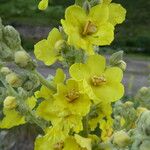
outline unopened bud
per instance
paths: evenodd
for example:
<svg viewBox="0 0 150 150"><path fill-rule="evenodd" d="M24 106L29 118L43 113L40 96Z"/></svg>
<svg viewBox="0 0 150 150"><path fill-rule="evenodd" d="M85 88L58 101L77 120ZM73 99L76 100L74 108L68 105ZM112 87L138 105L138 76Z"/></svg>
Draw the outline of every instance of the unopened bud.
<svg viewBox="0 0 150 150"><path fill-rule="evenodd" d="M13 87L20 87L22 85L22 81L18 75L17 74L12 72L13 73L11 73L7 75L6 76L6 81Z"/></svg>
<svg viewBox="0 0 150 150"><path fill-rule="evenodd" d="M139 116L144 112L148 110L147 108L143 107L139 107L135 110L137 111L137 115Z"/></svg>
<svg viewBox="0 0 150 150"><path fill-rule="evenodd" d="M148 91L148 87L142 87L139 91L142 95L146 94Z"/></svg>
<svg viewBox="0 0 150 150"><path fill-rule="evenodd" d="M13 50L14 50L18 49L21 45L21 41L20 36L18 32L19 31L16 31L14 27L8 25L8 26L5 27L3 31L4 35L4 38L8 46Z"/></svg>
<svg viewBox="0 0 150 150"><path fill-rule="evenodd" d="M150 141L148 140L144 140L143 142L142 140L139 150L149 150L150 148Z"/></svg>
<svg viewBox="0 0 150 150"><path fill-rule="evenodd" d="M83 8L87 14L89 14L91 7L90 3L86 0L83 5Z"/></svg>
<svg viewBox="0 0 150 150"><path fill-rule="evenodd" d="M128 101L123 104L125 107L129 107L133 106L133 102L129 101Z"/></svg>
<svg viewBox="0 0 150 150"><path fill-rule="evenodd" d="M117 66L123 71L125 71L127 66L125 62L122 60L119 61Z"/></svg>
<svg viewBox="0 0 150 150"><path fill-rule="evenodd" d="M131 139L130 138L128 134L122 130L117 132L114 134L113 141L113 143L119 146L120 148L125 147L128 145L129 145Z"/></svg>
<svg viewBox="0 0 150 150"><path fill-rule="evenodd" d="M30 58L28 54L24 51L17 51L15 54L15 63L19 65L21 67L26 67L28 63L30 60Z"/></svg>
<svg viewBox="0 0 150 150"><path fill-rule="evenodd" d="M12 72L11 71L8 67L2 67L0 71L3 75L6 75Z"/></svg>
<svg viewBox="0 0 150 150"><path fill-rule="evenodd" d="M123 59L123 51L119 51L115 53L110 56L110 65L112 65L113 66L119 64L117 63Z"/></svg>
<svg viewBox="0 0 150 150"><path fill-rule="evenodd" d="M17 107L16 98L12 96L7 96L4 101L4 108L9 109L13 109Z"/></svg>
<svg viewBox="0 0 150 150"><path fill-rule="evenodd" d="M35 84L31 81L27 81L24 85L23 88L28 91L33 89L34 85L32 84Z"/></svg>

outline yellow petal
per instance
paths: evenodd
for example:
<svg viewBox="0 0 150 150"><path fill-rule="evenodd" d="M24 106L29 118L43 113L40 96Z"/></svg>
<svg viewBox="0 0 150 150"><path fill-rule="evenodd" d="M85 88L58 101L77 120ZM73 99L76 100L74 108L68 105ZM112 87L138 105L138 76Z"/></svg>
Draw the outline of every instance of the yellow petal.
<svg viewBox="0 0 150 150"><path fill-rule="evenodd" d="M27 106L28 105L30 109L33 109L36 105L37 100L36 99L33 95L32 97L29 97L26 101Z"/></svg>
<svg viewBox="0 0 150 150"><path fill-rule="evenodd" d="M75 134L75 138L77 143L83 148L87 148L85 149L90 150L92 149L91 140L90 138L86 138L79 136L81 135Z"/></svg>
<svg viewBox="0 0 150 150"><path fill-rule="evenodd" d="M6 128L7 129L17 126L24 124L25 124L25 118L18 113L20 112L17 112L17 111L13 109L14 110L4 110L4 114L5 116L1 122L0 120L0 128Z"/></svg>
<svg viewBox="0 0 150 150"><path fill-rule="evenodd" d="M50 46L51 45L53 47L54 47L57 41L62 40L62 38L61 34L57 28L53 28L50 32L47 39Z"/></svg>
<svg viewBox="0 0 150 150"><path fill-rule="evenodd" d="M104 72L105 67L106 63L106 61L104 57L100 55L92 55L90 56L89 56L86 63L89 68L91 76L92 78L92 75L96 75L94 76L98 75L97 76Z"/></svg>
<svg viewBox="0 0 150 150"><path fill-rule="evenodd" d="M41 41L36 44L35 43L34 49L34 53L37 59L41 60L42 61L47 65L49 65L53 64L56 60L57 59L54 52L53 51L53 47L51 47L47 40L41 40Z"/></svg>
<svg viewBox="0 0 150 150"><path fill-rule="evenodd" d="M112 3L109 5L109 22L113 24L115 26L117 24L121 24L125 19L126 15L126 11L120 4Z"/></svg>
<svg viewBox="0 0 150 150"><path fill-rule="evenodd" d="M90 20L92 20L93 24L94 22L96 26L100 25L102 23L107 21L109 17L109 10L107 5L100 4L98 5L97 5L91 8L89 15Z"/></svg>
<svg viewBox="0 0 150 150"><path fill-rule="evenodd" d="M41 0L38 6L39 9L41 10L45 10L48 6L48 0Z"/></svg>
<svg viewBox="0 0 150 150"><path fill-rule="evenodd" d="M104 23L100 25L99 24L98 31L96 33L91 36L86 37L89 39L87 40L90 40L92 44L99 46L108 45L112 44L111 43L114 39L114 29L113 25L108 22L106 22Z"/></svg>
<svg viewBox="0 0 150 150"><path fill-rule="evenodd" d="M76 5L71 5L73 6L68 7L65 12L65 18L67 21L68 22L71 24L75 25L73 26L78 25L84 25L86 21L86 13L85 12L80 6Z"/></svg>
<svg viewBox="0 0 150 150"><path fill-rule="evenodd" d="M54 78L54 83L56 84L63 83L66 77L66 76L63 71L62 69L57 69L56 74Z"/></svg>
<svg viewBox="0 0 150 150"><path fill-rule="evenodd" d="M80 81L84 79L88 79L90 75L90 71L87 65L79 63L76 63L74 64L70 67L69 72L72 78L74 78L76 80Z"/></svg>
<svg viewBox="0 0 150 150"><path fill-rule="evenodd" d="M107 80L107 82L121 82L123 78L123 72L120 68L116 67L109 67L111 68L107 68L105 72L105 76Z"/></svg>

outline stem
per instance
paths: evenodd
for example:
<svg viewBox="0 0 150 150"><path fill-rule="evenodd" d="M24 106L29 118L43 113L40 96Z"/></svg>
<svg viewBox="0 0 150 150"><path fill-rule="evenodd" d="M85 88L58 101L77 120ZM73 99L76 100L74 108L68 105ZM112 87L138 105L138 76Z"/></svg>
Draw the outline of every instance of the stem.
<svg viewBox="0 0 150 150"><path fill-rule="evenodd" d="M40 73L35 70L34 72L38 77L41 83L47 87L49 89L55 92L56 92L56 88L49 82L47 82L49 81L45 79Z"/></svg>
<svg viewBox="0 0 150 150"><path fill-rule="evenodd" d="M88 117L86 116L84 117L83 118L83 133L84 137L86 137L87 139L89 132L88 121Z"/></svg>

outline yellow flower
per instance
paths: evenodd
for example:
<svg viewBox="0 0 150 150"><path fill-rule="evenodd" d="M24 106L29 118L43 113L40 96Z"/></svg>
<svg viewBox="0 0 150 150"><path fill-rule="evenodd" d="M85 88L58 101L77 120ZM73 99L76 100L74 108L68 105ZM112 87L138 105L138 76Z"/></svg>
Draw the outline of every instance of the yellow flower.
<svg viewBox="0 0 150 150"><path fill-rule="evenodd" d="M115 26L117 24L121 24L125 19L126 15L126 11L120 4L112 3L110 2L113 0L104 0L100 1L103 5L104 4L108 5L109 11L109 17L108 21Z"/></svg>
<svg viewBox="0 0 150 150"><path fill-rule="evenodd" d="M107 117L107 120L104 120L104 119L100 121L100 129L102 130L101 137L102 140L105 141L112 136L113 130L112 128L113 124L113 119L111 117Z"/></svg>
<svg viewBox="0 0 150 150"><path fill-rule="evenodd" d="M75 81L75 80L69 79L71 80L67 80L66 86L65 84L59 84L57 88L57 92L54 96L55 100L55 103L58 107L66 109L72 113L70 114L75 114L83 116L87 114L89 112L90 108L91 102L88 96L86 95L88 94L81 93L79 87L78 82Z"/></svg>
<svg viewBox="0 0 150 150"><path fill-rule="evenodd" d="M89 143L85 143L89 140L82 139L80 138L77 143L77 140L72 136L70 136L66 134L61 130L60 130L59 126L55 127L50 128L44 136L40 136L36 138L35 145L35 146L34 150L90 150L89 148L87 149L88 148L84 148L82 147L89 146Z"/></svg>
<svg viewBox="0 0 150 150"><path fill-rule="evenodd" d="M44 39L38 42L34 47L34 51L36 58L42 61L47 65L51 65L57 61L57 60L61 60L62 59L60 53L60 43L62 43L62 38L61 34L57 28L54 28L49 34L47 39Z"/></svg>
<svg viewBox="0 0 150 150"><path fill-rule="evenodd" d="M96 116L90 119L89 121L89 125L92 131L94 131L98 124L99 123L100 123L103 118L111 116L112 112L112 108L111 103L102 102L99 104L97 104L97 109Z"/></svg>
<svg viewBox="0 0 150 150"><path fill-rule="evenodd" d="M64 145L64 141L67 136L59 127L60 126L55 126L57 127L52 127L48 129L47 133L43 136L40 136L36 138L34 150L63 150Z"/></svg>
<svg viewBox="0 0 150 150"><path fill-rule="evenodd" d="M68 42L69 44L82 49L86 50L89 54L93 54L93 45L101 46L104 45L108 45L113 41L114 37L114 28L112 24L111 24L107 21L109 17L109 10L107 6L107 5L100 4L91 8L89 14L86 13L84 9L79 6L75 5L73 5L67 8L65 14L65 20L61 20L62 25L64 29L64 30L68 36Z"/></svg>
<svg viewBox="0 0 150 150"><path fill-rule="evenodd" d="M124 86L120 83L122 79L123 75L123 73L121 69L117 67L106 67L106 61L104 57L99 55L93 55L89 56L86 63L84 64L80 63L76 63L71 66L69 71L70 71L71 76L76 80L79 81L83 81L83 85L84 89L89 95L91 99L93 99L94 102L99 103L100 101L113 102L120 99L123 95L124 93Z"/></svg>
<svg viewBox="0 0 150 150"><path fill-rule="evenodd" d="M15 126L22 125L20 124L25 124L25 122L26 124L25 117L20 114L19 111L15 110L16 109L11 109L3 108L3 114L5 115L2 121L0 121L0 128L7 128L5 129L11 128ZM33 97L31 97L26 100L26 104L31 108L29 109L33 109L35 107L36 103L36 99Z"/></svg>
<svg viewBox="0 0 150 150"><path fill-rule="evenodd" d="M48 1L50 0L41 0L38 6L39 9L41 10L45 10L48 6Z"/></svg>

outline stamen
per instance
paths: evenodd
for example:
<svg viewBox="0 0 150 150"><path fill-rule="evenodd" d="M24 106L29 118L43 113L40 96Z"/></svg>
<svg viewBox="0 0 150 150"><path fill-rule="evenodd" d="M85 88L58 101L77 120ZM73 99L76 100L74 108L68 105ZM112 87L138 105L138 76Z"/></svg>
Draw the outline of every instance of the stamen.
<svg viewBox="0 0 150 150"><path fill-rule="evenodd" d="M97 28L96 25L95 25L90 21L89 20L86 24L82 33L82 35L90 35L96 32L97 32Z"/></svg>
<svg viewBox="0 0 150 150"><path fill-rule="evenodd" d="M93 76L91 79L93 85L96 86L102 85L102 84L106 82L106 79L104 75L100 75L102 76L97 77L99 76Z"/></svg>
<svg viewBox="0 0 150 150"><path fill-rule="evenodd" d="M64 142L63 141L56 143L54 146L54 150L63 150L64 146Z"/></svg>
<svg viewBox="0 0 150 150"><path fill-rule="evenodd" d="M73 89L67 93L66 97L68 102L71 102L69 103L74 102L78 97L79 99L79 92L74 89Z"/></svg>

